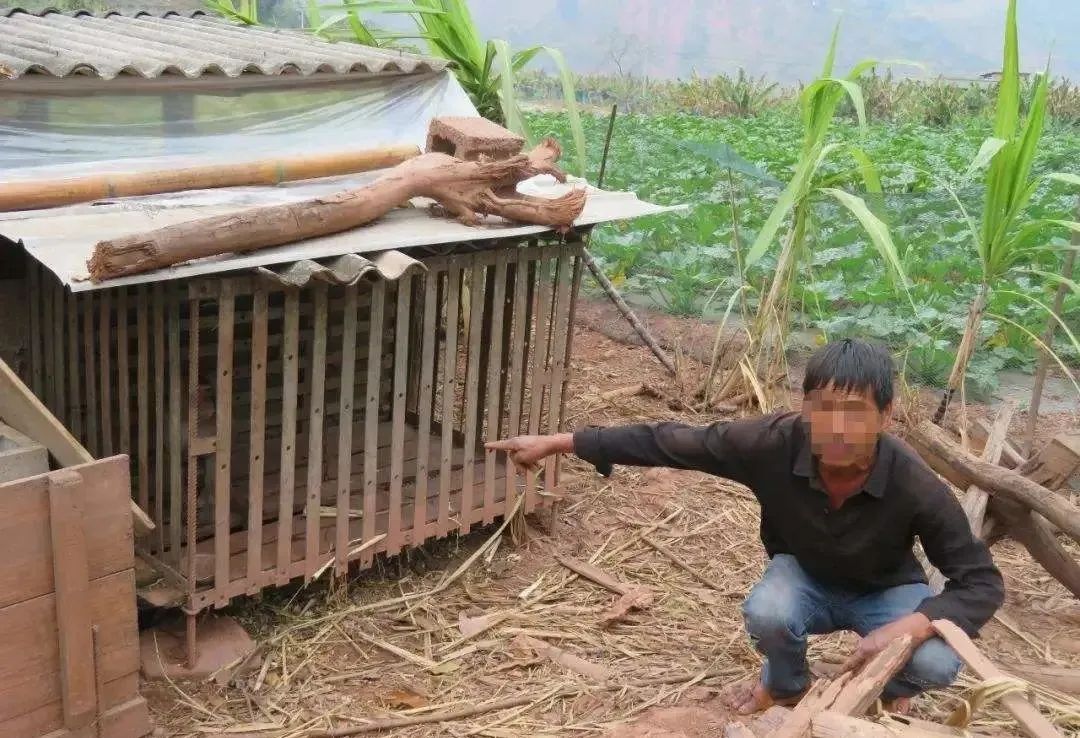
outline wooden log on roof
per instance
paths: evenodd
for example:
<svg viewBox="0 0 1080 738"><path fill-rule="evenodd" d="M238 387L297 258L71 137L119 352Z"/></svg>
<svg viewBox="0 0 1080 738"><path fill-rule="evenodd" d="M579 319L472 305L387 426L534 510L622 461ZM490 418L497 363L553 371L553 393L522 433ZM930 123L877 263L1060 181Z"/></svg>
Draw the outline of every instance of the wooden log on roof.
<svg viewBox="0 0 1080 738"><path fill-rule="evenodd" d="M106 199L239 186L275 185L284 182L343 175L392 167L419 155L419 149L415 144L371 149L221 164L216 164L132 173L112 173L78 177L0 183L0 212L48 208Z"/></svg>
<svg viewBox="0 0 1080 738"><path fill-rule="evenodd" d="M369 185L310 200L263 207L176 224L151 231L98 242L87 265L92 280L99 281L137 274L195 259L229 253L245 252L333 234L368 224L415 197L434 199L444 211L468 226L480 225L482 215L494 215L518 222L546 226L565 233L585 208L586 192L577 188L558 198L533 197L517 194L516 183L540 174L550 174L565 182L565 175L555 165L562 151L556 141L549 138L530 152L498 161L462 161L446 154L428 153L398 165Z"/></svg>

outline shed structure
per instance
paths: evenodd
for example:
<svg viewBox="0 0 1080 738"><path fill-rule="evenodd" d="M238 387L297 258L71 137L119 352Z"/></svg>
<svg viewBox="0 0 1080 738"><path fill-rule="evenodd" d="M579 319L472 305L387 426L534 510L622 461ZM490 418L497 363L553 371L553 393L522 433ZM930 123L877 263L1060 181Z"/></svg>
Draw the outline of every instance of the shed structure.
<svg viewBox="0 0 1080 738"><path fill-rule="evenodd" d="M193 262L100 284L86 280L86 261L97 241L259 205L306 199L358 186L377 172L264 187L235 187L124 199L0 214L0 290L10 317L0 325L0 350L35 392L95 457L129 454L133 497L157 526L135 549L162 577L153 599L184 605L192 637L196 613L295 579L345 573L349 564L483 525L520 508L530 512L559 495L559 459L550 459L538 473L521 475L482 444L488 439L521 433L553 432L563 427L574 309L580 283L582 237L593 224L663 212L631 195L590 189L585 211L569 236L492 219L480 228L429 216L420 200L364 228L303 242ZM108 167L116 171L143 171L174 162L202 161L225 147L199 108L222 110L219 92L282 87L302 96L301 114L288 95L275 99L282 116L255 116L254 144L301 153L330 145L319 136L340 129L365 142L423 143L433 117L476 114L440 62L238 26L200 16L135 17L13 13L0 18L1 62L12 74L0 87L63 108L86 87L107 96L114 81L125 96L181 95L192 114L181 131L164 124L135 140L96 136L82 129L57 149L62 122L23 119L7 128L27 134L10 158L35 154L0 174L0 184ZM71 44L54 57L36 50L54 30ZM316 128L300 136L280 119L296 114ZM322 104L305 97L311 85L334 89ZM533 179L531 190L556 194L567 186ZM124 45L109 38L130 32Z"/></svg>

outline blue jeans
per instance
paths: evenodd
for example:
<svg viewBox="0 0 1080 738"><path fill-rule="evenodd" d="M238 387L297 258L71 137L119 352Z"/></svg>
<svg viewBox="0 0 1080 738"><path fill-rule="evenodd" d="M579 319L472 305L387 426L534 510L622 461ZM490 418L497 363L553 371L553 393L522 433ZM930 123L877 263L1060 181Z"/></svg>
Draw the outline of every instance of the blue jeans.
<svg viewBox="0 0 1080 738"><path fill-rule="evenodd" d="M903 585L872 593L858 593L818 581L805 572L793 556L780 553L772 559L763 577L753 588L743 607L747 632L758 651L766 658L761 679L771 695L778 700L793 697L806 690L811 680L806 658L808 635L851 630L863 637L877 628L913 612L922 601L931 596L931 589L923 583ZM962 666L956 653L938 637L920 644L905 668L885 687L882 697L887 700L913 696L923 691L952 684Z"/></svg>

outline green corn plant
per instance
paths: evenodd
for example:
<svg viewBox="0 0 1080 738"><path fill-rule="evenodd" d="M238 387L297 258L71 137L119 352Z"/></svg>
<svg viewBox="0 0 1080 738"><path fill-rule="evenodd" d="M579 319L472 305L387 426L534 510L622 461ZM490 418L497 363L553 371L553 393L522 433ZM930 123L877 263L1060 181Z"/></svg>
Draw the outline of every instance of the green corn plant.
<svg viewBox="0 0 1080 738"><path fill-rule="evenodd" d="M469 10L466 0L415 0L411 3L387 2L380 0L345 0L339 4L316 6L314 18L315 30L324 35L345 29L357 43L379 46L393 45L403 40L417 40L425 45L428 53L451 62L454 73L481 115L502 125L532 141L515 88L518 75L541 54L546 54L556 66L568 115L575 156L574 171L584 177L586 166L584 132L576 99L574 78L560 50L540 45L514 52L505 40L482 38ZM388 34L372 28L363 18L388 13L409 15L416 27L416 33ZM335 11L324 19L320 10Z"/></svg>
<svg viewBox="0 0 1080 738"><path fill-rule="evenodd" d="M255 25L259 23L258 0L204 0L207 7L225 18L249 25Z"/></svg>
<svg viewBox="0 0 1080 738"><path fill-rule="evenodd" d="M1034 257L1046 248L1043 241L1054 230L1080 232L1080 223L1066 220L1025 220L1025 209L1036 190L1047 178L1080 186L1080 175L1058 173L1032 178L1032 168L1046 117L1049 73L1043 74L1036 81L1026 120L1021 121L1022 87L1019 64L1016 0L1010 0L1007 11L1001 81L998 85L993 135L984 142L968 172L973 173L986 169L983 209L980 224L968 215L959 198L953 195L967 222L973 246L981 265L982 279L968 313L968 318L944 394L934 417L936 424L941 422L955 393L964 380L983 320L990 291L1011 269L1030 269ZM1036 298L1012 291L1010 297L1031 301L1055 317L1048 307ZM1064 323L1057 319L1069 340L1079 348L1075 337ZM988 316L1018 328L1014 322L1000 315ZM1052 353L1036 336L1024 330L1045 351ZM1060 281L1060 276L1038 271L1044 278ZM1058 357L1054 356L1068 378L1071 374Z"/></svg>
<svg viewBox="0 0 1080 738"><path fill-rule="evenodd" d="M750 348L741 368L744 387L758 397L758 402L767 410L761 388L768 388L784 361L783 348L791 311L791 287L800 265L807 256L809 235L812 227L812 203L823 196L834 199L858 221L889 271L897 288L906 292L908 281L899 254L885 223L876 216L864 199L838 187L834 177L825 176L820 169L830 157L843 153L850 157L870 193L881 195L880 179L871 161L860 148L828 142L829 133L842 101L848 98L854 108L861 128L865 128L865 109L858 79L878 62L866 61L856 65L846 77L836 77L833 72L839 29L839 24L832 37L821 76L802 90L799 100L803 124L803 142L794 175L784 189L746 256L745 267L750 268L765 255L786 222L788 229L780 248L776 266L765 287L750 329ZM737 393L740 376L733 371L721 392L721 397Z"/></svg>

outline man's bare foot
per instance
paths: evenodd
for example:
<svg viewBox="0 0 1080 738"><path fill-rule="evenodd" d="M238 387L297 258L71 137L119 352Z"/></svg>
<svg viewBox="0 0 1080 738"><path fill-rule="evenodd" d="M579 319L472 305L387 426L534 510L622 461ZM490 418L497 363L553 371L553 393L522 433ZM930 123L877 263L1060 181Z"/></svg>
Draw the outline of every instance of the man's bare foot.
<svg viewBox="0 0 1080 738"><path fill-rule="evenodd" d="M741 715L749 715L764 711L775 705L788 706L798 703L802 695L781 699L774 699L769 693L764 684L759 681L746 681L735 685L726 692L723 699L727 706Z"/></svg>
<svg viewBox="0 0 1080 738"><path fill-rule="evenodd" d="M912 699L908 697L903 697L883 702L883 708L885 712L903 716L909 715L912 708Z"/></svg>

